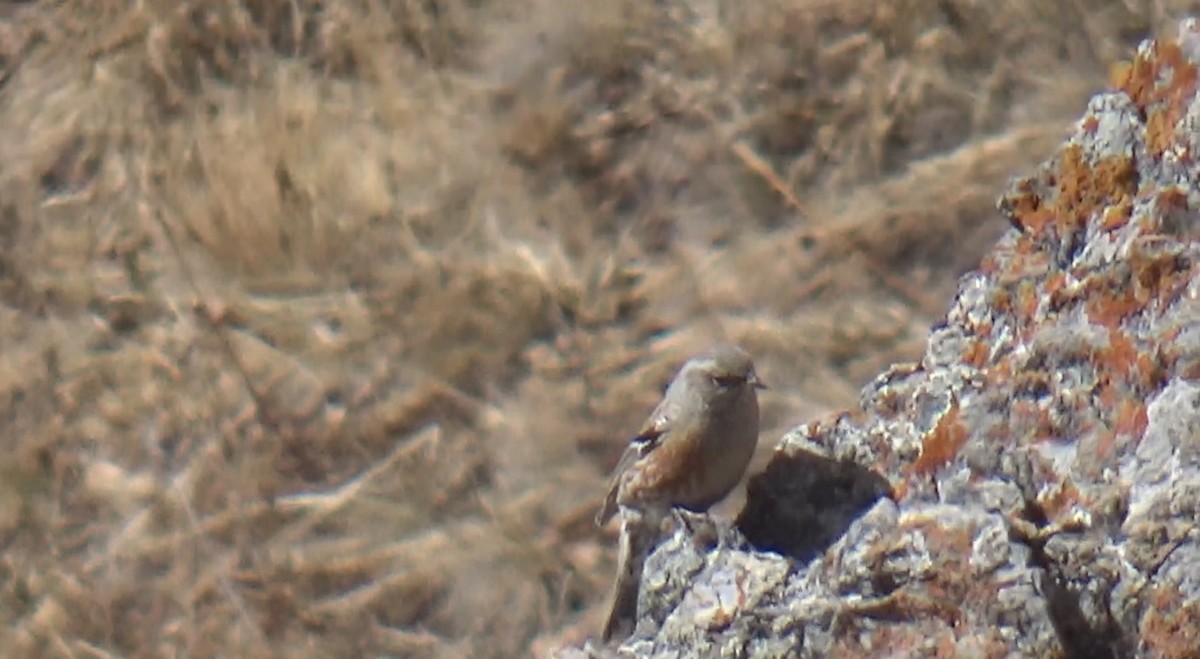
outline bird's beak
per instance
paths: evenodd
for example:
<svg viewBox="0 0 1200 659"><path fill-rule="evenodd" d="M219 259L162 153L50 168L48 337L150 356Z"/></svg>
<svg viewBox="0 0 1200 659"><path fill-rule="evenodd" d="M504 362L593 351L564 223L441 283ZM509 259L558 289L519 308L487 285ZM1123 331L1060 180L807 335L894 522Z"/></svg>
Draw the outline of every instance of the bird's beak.
<svg viewBox="0 0 1200 659"><path fill-rule="evenodd" d="M749 379L749 383L750 382L754 388L761 390L765 390L769 388L756 374L752 374Z"/></svg>

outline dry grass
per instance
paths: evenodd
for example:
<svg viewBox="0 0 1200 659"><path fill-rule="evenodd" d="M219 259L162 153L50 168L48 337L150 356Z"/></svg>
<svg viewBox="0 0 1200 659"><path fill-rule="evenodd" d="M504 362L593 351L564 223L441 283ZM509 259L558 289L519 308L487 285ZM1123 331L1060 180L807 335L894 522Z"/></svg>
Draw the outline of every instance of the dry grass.
<svg viewBox="0 0 1200 659"><path fill-rule="evenodd" d="M1004 179L1044 158L1129 46L1186 4L1147 1L1049 2L755 0L751 2L372 0L144 0L136 3L67 1L0 6L0 411L6 444L0 466L0 655L8 657L209 656L521 656L592 632L612 567L611 537L589 526L607 469L682 357L719 337L747 344L774 390L764 403L766 447L789 425L853 402L859 386L889 362L917 357L926 327L943 309L954 281L1003 229L991 209Z"/></svg>

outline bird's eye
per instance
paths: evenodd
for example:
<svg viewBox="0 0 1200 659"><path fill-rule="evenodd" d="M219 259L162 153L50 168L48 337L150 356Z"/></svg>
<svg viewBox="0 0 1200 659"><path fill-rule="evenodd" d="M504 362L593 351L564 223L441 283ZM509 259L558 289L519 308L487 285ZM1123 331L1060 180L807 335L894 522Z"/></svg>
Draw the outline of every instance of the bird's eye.
<svg viewBox="0 0 1200 659"><path fill-rule="evenodd" d="M747 380L745 378L733 375L721 375L719 376L713 376L713 380L716 385L723 388L726 388L738 385L743 383Z"/></svg>

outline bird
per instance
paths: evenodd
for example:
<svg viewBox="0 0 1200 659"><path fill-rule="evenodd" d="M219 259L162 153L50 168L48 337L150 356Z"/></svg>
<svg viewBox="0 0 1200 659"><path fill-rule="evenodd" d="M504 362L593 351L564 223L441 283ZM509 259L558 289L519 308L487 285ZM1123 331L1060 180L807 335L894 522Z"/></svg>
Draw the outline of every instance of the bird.
<svg viewBox="0 0 1200 659"><path fill-rule="evenodd" d="M609 489L594 522L602 527L620 511L621 519L617 574L609 617L602 632L602 641L607 642L630 629L635 620L643 563L658 538L662 523L673 510L703 513L737 487L751 460L758 441L759 423L758 390L767 388L757 375L751 356L740 346L721 343L686 361L674 377L657 406L627 447L612 474Z"/></svg>

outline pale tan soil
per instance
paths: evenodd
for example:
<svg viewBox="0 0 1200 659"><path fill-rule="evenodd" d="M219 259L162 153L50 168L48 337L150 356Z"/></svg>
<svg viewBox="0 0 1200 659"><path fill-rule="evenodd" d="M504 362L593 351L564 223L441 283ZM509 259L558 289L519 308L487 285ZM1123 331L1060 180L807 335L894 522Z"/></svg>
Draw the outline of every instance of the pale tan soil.
<svg viewBox="0 0 1200 659"><path fill-rule="evenodd" d="M682 358L719 338L749 347L773 390L764 396L763 453L787 427L854 403L859 388L889 363L918 358L926 329L944 309L955 281L1005 227L992 209L1006 179L1046 157L1131 45L1191 3L925 0L578 1L70 0L0 4L0 544L0 656L522 656L594 634L613 567L613 533L589 525L609 467Z"/></svg>

